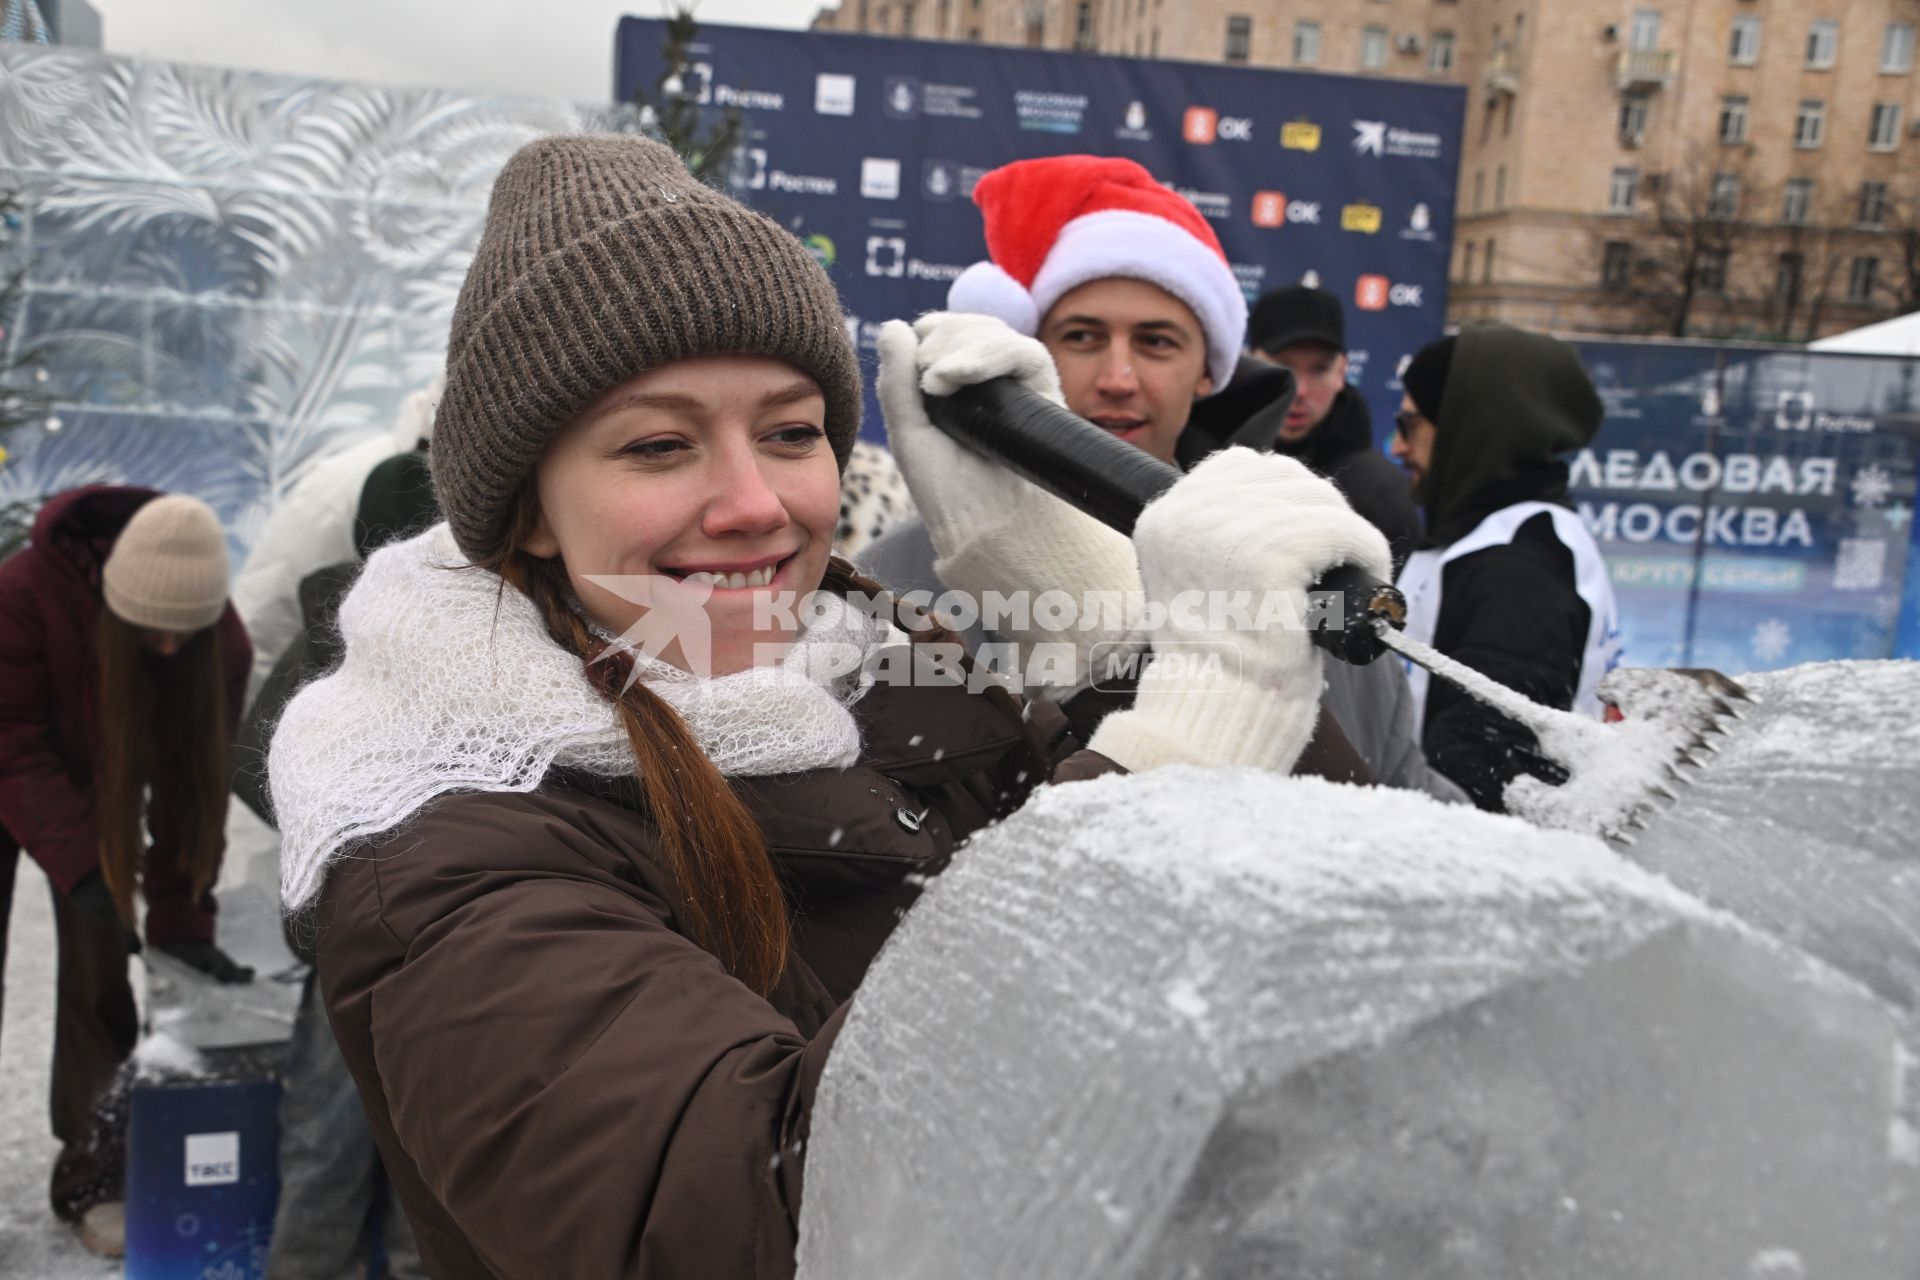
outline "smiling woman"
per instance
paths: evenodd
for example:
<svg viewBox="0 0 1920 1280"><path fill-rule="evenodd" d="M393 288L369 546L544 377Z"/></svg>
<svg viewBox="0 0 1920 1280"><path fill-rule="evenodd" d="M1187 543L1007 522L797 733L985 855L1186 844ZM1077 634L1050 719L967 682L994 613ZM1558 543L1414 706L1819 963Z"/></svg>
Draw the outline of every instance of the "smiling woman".
<svg viewBox="0 0 1920 1280"><path fill-rule="evenodd" d="M455 317L431 460L447 524L375 554L340 611L345 660L290 703L270 748L269 775L283 838L283 897L317 933L319 987L429 1271L462 1276L789 1275L813 1091L856 984L901 913L964 836L1017 807L1038 782L1112 767L1075 749L1061 713L928 669L911 661L953 638L922 613L857 608L848 597L876 589L832 556L841 471L859 426L858 369L831 283L794 236L689 177L669 151L637 138L554 138L528 145L504 168ZM911 684L877 683L869 673L886 656L907 656Z"/></svg>

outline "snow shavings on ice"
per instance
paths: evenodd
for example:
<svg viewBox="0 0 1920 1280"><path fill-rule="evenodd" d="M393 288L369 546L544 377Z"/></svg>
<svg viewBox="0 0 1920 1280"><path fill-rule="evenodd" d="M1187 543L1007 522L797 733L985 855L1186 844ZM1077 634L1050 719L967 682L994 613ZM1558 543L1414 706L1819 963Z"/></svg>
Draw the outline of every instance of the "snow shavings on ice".
<svg viewBox="0 0 1920 1280"><path fill-rule="evenodd" d="M158 1076L196 1078L208 1075L207 1067L199 1052L162 1028L144 1037L134 1048L132 1060L141 1078Z"/></svg>

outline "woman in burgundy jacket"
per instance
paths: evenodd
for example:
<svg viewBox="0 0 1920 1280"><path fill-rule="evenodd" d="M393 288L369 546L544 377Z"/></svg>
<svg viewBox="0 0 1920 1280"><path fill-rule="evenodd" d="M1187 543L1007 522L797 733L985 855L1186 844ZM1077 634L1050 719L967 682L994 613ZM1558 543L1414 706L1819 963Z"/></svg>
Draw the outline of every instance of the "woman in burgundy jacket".
<svg viewBox="0 0 1920 1280"><path fill-rule="evenodd" d="M93 1104L136 1042L135 1008L125 961L141 945L133 927L136 889L145 898L147 943L225 982L251 977L215 947L213 885L224 849L228 744L238 718L251 656L245 629L228 602L225 539L214 512L195 499L131 487L94 486L56 496L38 513L29 546L0 564L0 961L21 848L43 868L52 884L59 955L51 1119L62 1148L51 1177L55 1214L77 1223L88 1247L113 1254L122 1234L117 1143L95 1141Z"/></svg>

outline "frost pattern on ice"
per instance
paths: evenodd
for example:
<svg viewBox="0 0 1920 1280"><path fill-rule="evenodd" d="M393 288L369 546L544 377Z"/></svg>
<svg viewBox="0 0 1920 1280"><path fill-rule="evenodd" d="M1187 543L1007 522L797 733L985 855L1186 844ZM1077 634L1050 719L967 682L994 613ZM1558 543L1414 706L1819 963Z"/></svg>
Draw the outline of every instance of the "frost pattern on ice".
<svg viewBox="0 0 1920 1280"><path fill-rule="evenodd" d="M1237 770L1171 769L1052 788L968 845L910 913L862 985L823 1078L808 1149L800 1260L801 1280L1338 1276L1735 1275L1759 1250L1792 1247L1827 1273L1908 1279L1920 1244L1886 1197L1893 1021L1861 988L1750 932L1587 838L1395 793Z"/></svg>

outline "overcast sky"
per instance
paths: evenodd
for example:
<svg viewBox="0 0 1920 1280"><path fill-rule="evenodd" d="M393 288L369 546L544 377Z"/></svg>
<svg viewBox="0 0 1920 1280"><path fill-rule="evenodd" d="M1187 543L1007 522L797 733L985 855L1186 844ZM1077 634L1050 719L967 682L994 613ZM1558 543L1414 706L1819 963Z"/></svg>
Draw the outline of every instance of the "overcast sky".
<svg viewBox="0 0 1920 1280"><path fill-rule="evenodd" d="M660 17L663 0L90 0L102 16L105 48L114 53L332 78L605 101L611 94L613 32L620 16ZM823 4L818 0L700 0L697 15L708 23L803 28Z"/></svg>

